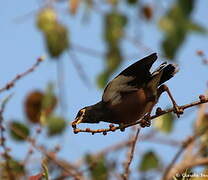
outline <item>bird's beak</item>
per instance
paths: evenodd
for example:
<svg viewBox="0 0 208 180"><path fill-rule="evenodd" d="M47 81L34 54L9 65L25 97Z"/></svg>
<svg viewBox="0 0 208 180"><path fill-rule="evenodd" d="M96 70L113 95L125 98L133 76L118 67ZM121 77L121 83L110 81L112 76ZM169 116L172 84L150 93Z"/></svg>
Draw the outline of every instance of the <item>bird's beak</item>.
<svg viewBox="0 0 208 180"><path fill-rule="evenodd" d="M82 119L80 118L76 118L71 124L74 129L78 123L79 124L82 123Z"/></svg>

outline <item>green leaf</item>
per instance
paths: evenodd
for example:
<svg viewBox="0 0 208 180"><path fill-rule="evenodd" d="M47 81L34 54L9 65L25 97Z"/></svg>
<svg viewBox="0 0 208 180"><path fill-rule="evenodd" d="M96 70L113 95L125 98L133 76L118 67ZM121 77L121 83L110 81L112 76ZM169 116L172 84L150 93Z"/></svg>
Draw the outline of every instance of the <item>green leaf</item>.
<svg viewBox="0 0 208 180"><path fill-rule="evenodd" d="M10 128L10 134L13 139L17 141L25 141L26 138L30 135L30 131L28 127L24 124L18 121L12 121L9 128Z"/></svg>
<svg viewBox="0 0 208 180"><path fill-rule="evenodd" d="M165 32L165 36L163 41L162 42L162 49L167 58L171 59L175 59L174 58L178 50L183 43L186 37L189 32L189 30L194 30L197 32L203 33L204 29L203 28L199 26L195 26L195 23L193 23L192 24L190 15L194 8L194 0L177 0L175 4L172 5L172 6L166 14L160 19L159 24L160 28Z"/></svg>
<svg viewBox="0 0 208 180"><path fill-rule="evenodd" d="M187 32L182 29L177 29L173 32L168 34L165 38L162 43L162 48L166 57L172 60L174 59L177 51L180 47L184 41L185 40L186 34Z"/></svg>
<svg viewBox="0 0 208 180"><path fill-rule="evenodd" d="M123 37L124 31L124 27L126 26L127 22L127 17L124 15L116 11L113 11L105 16L104 23L104 38L109 46L114 47L118 47L119 44L122 37Z"/></svg>
<svg viewBox="0 0 208 180"><path fill-rule="evenodd" d="M154 126L159 130L162 132L167 133L167 134L172 132L174 123L174 115L172 113L168 113L166 114L165 114L156 118L154 121Z"/></svg>
<svg viewBox="0 0 208 180"><path fill-rule="evenodd" d="M159 159L156 154L152 151L148 151L150 152L147 152L143 155L139 169L141 171L147 171L155 169L159 167Z"/></svg>
<svg viewBox="0 0 208 180"><path fill-rule="evenodd" d="M109 166L104 156L94 157L90 155L86 155L85 160L89 167L90 171L90 175L92 180L108 180L109 174L109 170L108 168Z"/></svg>
<svg viewBox="0 0 208 180"><path fill-rule="evenodd" d="M50 116L45 120L47 121L48 135L51 136L57 135L62 133L65 130L66 126L66 121L61 117L54 116Z"/></svg>

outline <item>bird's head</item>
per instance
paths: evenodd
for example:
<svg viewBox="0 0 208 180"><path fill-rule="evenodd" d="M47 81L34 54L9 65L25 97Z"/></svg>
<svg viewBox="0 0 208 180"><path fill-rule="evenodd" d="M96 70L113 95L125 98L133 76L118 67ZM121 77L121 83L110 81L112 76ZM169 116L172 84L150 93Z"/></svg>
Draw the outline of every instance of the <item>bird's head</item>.
<svg viewBox="0 0 208 180"><path fill-rule="evenodd" d="M99 105L97 103L96 105L85 107L79 110L75 119L72 123L72 127L76 127L77 124L84 123L99 123L102 118L101 115L103 113L99 113L103 110L100 111Z"/></svg>

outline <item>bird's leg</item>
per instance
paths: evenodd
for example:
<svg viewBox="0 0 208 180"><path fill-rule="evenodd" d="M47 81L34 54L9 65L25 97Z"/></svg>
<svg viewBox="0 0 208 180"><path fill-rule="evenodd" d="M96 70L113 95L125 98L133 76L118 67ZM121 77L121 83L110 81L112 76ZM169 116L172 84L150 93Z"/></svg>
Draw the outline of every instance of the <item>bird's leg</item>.
<svg viewBox="0 0 208 180"><path fill-rule="evenodd" d="M178 119L182 113L183 115L183 112L179 107L173 97L169 89L166 85L161 85L158 89L158 99L163 92L167 92L168 95L173 105L174 111L175 114L176 112Z"/></svg>
<svg viewBox="0 0 208 180"><path fill-rule="evenodd" d="M140 126L144 128L145 127L150 127L151 126L151 122L150 117L151 119L151 113L156 101L156 99L154 96L148 99L150 100L148 105L146 105L150 108L148 108L149 110L143 117L140 121Z"/></svg>

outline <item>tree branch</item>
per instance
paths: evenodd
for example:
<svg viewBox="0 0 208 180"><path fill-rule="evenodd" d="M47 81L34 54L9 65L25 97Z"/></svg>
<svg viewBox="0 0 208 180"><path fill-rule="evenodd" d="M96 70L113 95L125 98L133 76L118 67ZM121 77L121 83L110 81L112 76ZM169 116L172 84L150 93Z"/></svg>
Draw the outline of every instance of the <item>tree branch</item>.
<svg viewBox="0 0 208 180"><path fill-rule="evenodd" d="M8 149L5 142L6 142L6 137L5 139L4 133L5 129L3 125L3 113L5 109L5 107L7 103L11 96L11 95L7 97L2 103L0 109L0 145L3 149L4 153L3 152L3 157L5 160L5 167L8 177L9 180L14 180L14 176L15 177L12 171L10 164L10 156L8 152Z"/></svg>
<svg viewBox="0 0 208 180"><path fill-rule="evenodd" d="M24 72L20 74L17 74L16 77L6 84L4 87L0 88L0 93L4 91L8 90L13 87L14 87L15 83L22 78L35 70L38 66L44 59L43 57L39 57L34 65L30 68Z"/></svg>
<svg viewBox="0 0 208 180"><path fill-rule="evenodd" d="M188 137L187 140L184 141L184 142L178 151L175 155L171 162L167 167L165 170L165 172L164 172L162 180L166 180L168 175L170 171L174 165L175 163L183 152L184 152L186 148L196 140L197 136L190 136L192 137Z"/></svg>
<svg viewBox="0 0 208 180"><path fill-rule="evenodd" d="M134 154L135 148L139 133L141 129L141 128L140 126L137 130L135 137L133 137L132 142L131 148L129 153L128 158L125 164L124 174L123 172L122 176L123 180L128 180L129 178L129 176L130 170L129 170L131 162L132 162Z"/></svg>
<svg viewBox="0 0 208 180"><path fill-rule="evenodd" d="M138 124L142 124L142 123L144 119L141 119L137 121L132 123L126 124L122 126L115 126L112 124L109 125L109 128L104 129L100 129L92 130L89 128L84 129L80 129L75 127L73 127L74 133L76 134L80 132L91 133L93 136L96 133L103 133L103 135L107 135L107 132L113 132L117 130L119 130L124 131L126 127L127 128L131 126L133 126ZM199 98L200 100L187 104L180 106L179 107L180 110L184 111L184 110L197 105L203 104L208 102L208 98L203 95L200 95ZM174 108L170 108L166 110L161 110L155 114L156 115L151 116L149 120L152 120L158 117L168 113L170 112L174 112L175 109Z"/></svg>
<svg viewBox="0 0 208 180"><path fill-rule="evenodd" d="M74 178L74 180L84 180L84 179L80 174L76 168L76 167L71 166L71 168L67 167L65 167L65 166L60 160L56 158L55 153L51 152L48 152L44 147L37 144L35 139L29 137L25 137L25 135L20 131L14 127L11 127L12 130L17 134L23 138L29 143L31 144L31 146L43 154L49 159L51 160L57 165L65 171L68 176L70 176Z"/></svg>

